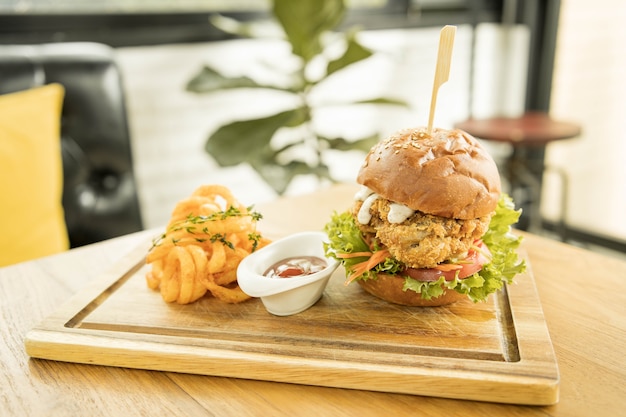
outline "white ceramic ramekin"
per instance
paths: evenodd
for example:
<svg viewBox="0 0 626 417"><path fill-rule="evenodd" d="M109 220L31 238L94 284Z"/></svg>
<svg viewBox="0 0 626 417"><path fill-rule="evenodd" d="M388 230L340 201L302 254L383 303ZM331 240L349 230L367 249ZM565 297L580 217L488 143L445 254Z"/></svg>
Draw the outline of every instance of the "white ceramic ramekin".
<svg viewBox="0 0 626 417"><path fill-rule="evenodd" d="M241 289L250 296L260 298L269 313L279 316L284 316L296 314L309 308L320 299L331 276L340 264L337 260L326 257L324 253L323 242L327 240L327 235L322 232L300 232L273 242L267 246L247 256L241 261L237 271L238 283ZM268 268L278 262L287 258L299 256L315 256L326 260L328 266L321 271L309 275L287 278L269 278L263 275Z"/></svg>

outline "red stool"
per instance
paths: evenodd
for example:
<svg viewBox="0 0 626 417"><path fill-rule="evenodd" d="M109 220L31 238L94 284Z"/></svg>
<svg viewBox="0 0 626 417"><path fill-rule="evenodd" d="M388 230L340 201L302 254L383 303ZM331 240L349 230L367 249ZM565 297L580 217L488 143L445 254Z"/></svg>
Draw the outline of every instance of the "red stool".
<svg viewBox="0 0 626 417"><path fill-rule="evenodd" d="M565 172L545 166L543 159L546 145L554 141L568 139L579 136L581 132L581 127L574 123L554 120L547 113L539 112L529 112L519 117L497 117L485 119L471 119L455 124L456 128L463 130L475 137L483 140L504 143L512 145L512 152L504 162L504 175L509 184L511 195L515 197L515 193L521 190L528 189L528 196L527 206L529 211L527 217L528 223L527 227L521 227L530 230L540 230L542 221L540 211L541 188L544 170L553 170L558 173L562 181L561 208L559 223L561 238L565 241L565 215L567 199L567 178Z"/></svg>

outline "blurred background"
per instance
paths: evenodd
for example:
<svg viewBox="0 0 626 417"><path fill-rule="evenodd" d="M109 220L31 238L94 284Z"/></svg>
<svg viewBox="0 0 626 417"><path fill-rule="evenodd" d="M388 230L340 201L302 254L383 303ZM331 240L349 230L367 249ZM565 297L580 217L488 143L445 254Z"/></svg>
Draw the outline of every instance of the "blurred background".
<svg viewBox="0 0 626 417"><path fill-rule="evenodd" d="M449 129L468 118L517 117L529 111L545 112L555 119L572 122L582 129L578 136L548 143L546 147L532 147L526 155L539 163L529 168L541 183L539 206L540 220L532 231L617 253L626 253L626 135L622 126L626 107L626 3L620 0L519 0L347 0L348 12L339 29L359 26L358 41L376 53L372 57L354 65L349 72L334 75L317 88L312 99L322 101L339 96L365 99L383 95L407 102L408 107L365 106L357 110L339 107L319 112L316 122L321 131L350 139L374 130L383 136L401 128L427 124L440 29L447 24L457 26L450 79L439 91L435 125ZM35 45L54 43L95 42L109 46L120 73L132 155L132 164L142 228L160 227L166 223L174 205L201 184L216 183L227 185L242 201L251 204L275 199L279 194L247 163L223 167L204 148L210 133L226 122L264 115L290 105L289 99L279 94L255 89L220 91L210 94L194 94L185 87L206 63L233 77L246 76L260 82L277 82L276 67L291 65L291 49L283 40L272 37L249 39L228 34L209 23L214 12L245 22L263 22L272 20L269 0L98 0L0 0L0 46ZM347 151L328 159L335 180L353 182L364 154ZM306 192L321 186L317 180L301 174L284 191L288 195ZM497 161L507 163L513 144L485 141Z"/></svg>

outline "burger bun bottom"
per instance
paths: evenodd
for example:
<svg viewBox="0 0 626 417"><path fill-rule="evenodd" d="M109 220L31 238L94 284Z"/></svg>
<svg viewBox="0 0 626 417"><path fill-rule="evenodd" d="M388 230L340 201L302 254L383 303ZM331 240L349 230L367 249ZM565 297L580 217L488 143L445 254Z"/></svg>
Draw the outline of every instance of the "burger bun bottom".
<svg viewBox="0 0 626 417"><path fill-rule="evenodd" d="M422 299L421 294L411 290L404 291L403 288L405 279L396 275L382 274L378 274L377 279L357 280L359 284L364 290L372 295L388 302L408 306L441 306L451 304L467 297L455 291L451 290L444 290L443 294L436 298L431 298L430 300Z"/></svg>

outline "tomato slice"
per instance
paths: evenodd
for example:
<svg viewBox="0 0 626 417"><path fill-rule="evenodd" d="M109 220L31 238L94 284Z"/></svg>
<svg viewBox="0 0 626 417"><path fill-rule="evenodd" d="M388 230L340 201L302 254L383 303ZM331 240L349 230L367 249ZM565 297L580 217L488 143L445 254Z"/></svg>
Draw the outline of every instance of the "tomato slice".
<svg viewBox="0 0 626 417"><path fill-rule="evenodd" d="M439 280L443 276L446 281L452 281L458 274L459 280L472 275L482 269L483 265L489 262L490 253L486 245L480 241L475 244L480 250L471 250L466 258L459 264L460 268L455 270L444 271L434 268L406 268L402 273L410 277L419 281L432 282Z"/></svg>

